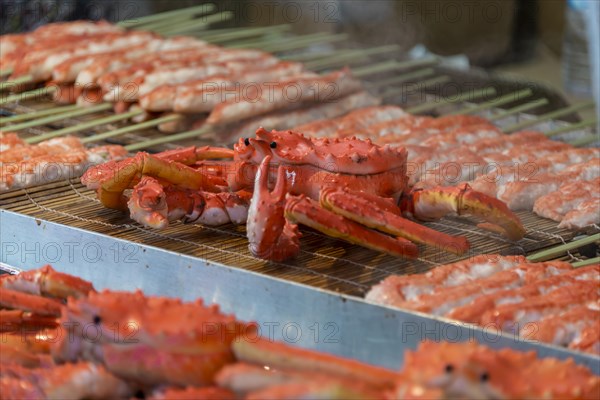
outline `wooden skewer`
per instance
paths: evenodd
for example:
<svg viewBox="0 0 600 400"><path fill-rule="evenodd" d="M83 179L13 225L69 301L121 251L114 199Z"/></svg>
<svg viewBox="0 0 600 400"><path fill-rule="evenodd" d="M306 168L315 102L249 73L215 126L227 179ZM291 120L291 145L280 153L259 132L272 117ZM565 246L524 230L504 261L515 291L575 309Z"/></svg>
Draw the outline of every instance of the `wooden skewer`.
<svg viewBox="0 0 600 400"><path fill-rule="evenodd" d="M594 242L600 239L600 233L598 233L569 243L560 245L555 247L538 252L527 257L528 261L536 262L545 261L554 258L563 254L571 250L574 250L580 247Z"/></svg>
<svg viewBox="0 0 600 400"><path fill-rule="evenodd" d="M351 50L339 55L334 58L325 58L305 63L307 69L325 69L344 62L360 60L379 53L387 53L398 50L398 45L387 45L359 51L355 50Z"/></svg>
<svg viewBox="0 0 600 400"><path fill-rule="evenodd" d="M590 135L568 142L572 145L576 147L580 147L583 146L597 142L600 142L600 132L595 134Z"/></svg>
<svg viewBox="0 0 600 400"><path fill-rule="evenodd" d="M480 98L494 95L496 92L495 88L491 87L492 88L485 88L473 91L463 92L456 96L451 98L447 98L437 99L435 101L422 104L406 109L407 112L414 114L432 110L439 107L441 105L460 102L474 100Z"/></svg>
<svg viewBox="0 0 600 400"><path fill-rule="evenodd" d="M575 268L582 267L590 265L592 265L600 263L600 257L594 257L596 258L591 258L589 259L576 262L572 263L572 266Z"/></svg>
<svg viewBox="0 0 600 400"><path fill-rule="evenodd" d="M33 119L48 115L55 114L59 114L64 112L73 110L79 108L78 104L65 106L53 107L29 113L19 114L13 116L0 118L0 125L4 125L21 121Z"/></svg>
<svg viewBox="0 0 600 400"><path fill-rule="evenodd" d="M291 24L283 24L281 25L265 27L243 28L238 28L234 31L218 33L218 30L212 30L203 35L202 39L210 43L221 43L248 37L259 36L265 33L281 33L291 29Z"/></svg>
<svg viewBox="0 0 600 400"><path fill-rule="evenodd" d="M141 114L145 111L142 110L137 110L129 112L113 115L107 117L85 122L72 126L50 132L25 139L26 142L30 144L36 143L56 137L73 133L96 126L115 122L128 119Z"/></svg>
<svg viewBox="0 0 600 400"><path fill-rule="evenodd" d="M159 34L164 30L167 31L174 26L182 24L188 22L197 18L197 14L186 14L163 21L160 21L137 28L138 29L148 31L152 31Z"/></svg>
<svg viewBox="0 0 600 400"><path fill-rule="evenodd" d="M513 132L539 123L545 121L573 113L580 110L595 106L594 105L594 101L589 101L576 104L571 106L563 109L547 113L530 120L526 120L509 126L504 128L503 131L507 133Z"/></svg>
<svg viewBox="0 0 600 400"><path fill-rule="evenodd" d="M584 128L591 126L595 126L598 120L595 118L591 118L574 124L570 124L550 131L544 132L545 135L550 137L558 135L562 133L569 132L579 129Z"/></svg>
<svg viewBox="0 0 600 400"><path fill-rule="evenodd" d="M263 46L256 46L262 50L273 53L292 50L299 48L303 48L318 43L331 43L345 41L348 39L348 35L344 33L336 34L325 34L319 33L309 35L301 36L296 39L287 42L279 38L272 42Z"/></svg>
<svg viewBox="0 0 600 400"><path fill-rule="evenodd" d="M153 22L158 21L163 21L181 15L191 14L198 13L206 13L214 11L215 7L213 4L202 4L202 5L175 10L165 12L151 15L143 17L137 18L121 21L116 23L116 25L129 28L133 27L137 27L141 25L146 25Z"/></svg>
<svg viewBox="0 0 600 400"><path fill-rule="evenodd" d="M415 71L385 79L370 83L372 87L383 87L400 83L404 83L414 79L421 78L432 75L436 72L433 68L427 68L421 69Z"/></svg>
<svg viewBox="0 0 600 400"><path fill-rule="evenodd" d="M86 108L80 108L70 112L64 113L57 115L52 115L32 121L29 121L19 124L5 126L3 130L8 131L17 131L32 127L44 125L53 122L68 118L90 114L107 110L111 109L113 106L112 104L104 103L99 105Z"/></svg>
<svg viewBox="0 0 600 400"><path fill-rule="evenodd" d="M1 99L0 100L0 105L14 102L19 101L23 101L28 99L35 98L41 96L45 96L53 93L57 90L57 86L51 86L49 87L45 87L26 92L13 94Z"/></svg>
<svg viewBox="0 0 600 400"><path fill-rule="evenodd" d="M436 84L448 82L452 79L448 76L443 75L441 76L435 77L422 81L414 83L410 82L412 84L418 84L421 90L425 89ZM406 87L402 86L398 88L392 88L386 91L381 95L383 98L387 98L395 96L399 94L402 94L406 92Z"/></svg>
<svg viewBox="0 0 600 400"><path fill-rule="evenodd" d="M491 121L495 121L513 115L523 112L529 111L549 103L548 99L543 99L535 100L522 105L517 106L508 110L502 110L496 114L487 118Z"/></svg>
<svg viewBox="0 0 600 400"><path fill-rule="evenodd" d="M174 142L177 141L194 138L210 133L214 127L212 126L203 126L203 127L190 131L172 135L165 136L124 146L127 150L131 151L135 151L140 149L147 148L161 144Z"/></svg>
<svg viewBox="0 0 600 400"><path fill-rule="evenodd" d="M13 87L20 84L28 83L32 81L32 76L30 75L24 75L17 78L13 79L9 81L1 82L0 85L0 90L9 90Z"/></svg>
<svg viewBox="0 0 600 400"><path fill-rule="evenodd" d="M169 29L159 31L162 35L167 36L178 35L187 32L206 29L210 25L217 22L221 22L229 20L235 17L232 11L224 11L218 13L195 19L187 23L184 23L179 26L176 26Z"/></svg>
<svg viewBox="0 0 600 400"><path fill-rule="evenodd" d="M476 105L467 107L454 111L447 113L447 115L470 114L476 112L485 110L531 96L533 92L531 89L526 89L510 93L492 100Z"/></svg>
<svg viewBox="0 0 600 400"><path fill-rule="evenodd" d="M93 135L86 137L81 140L83 143L87 143L94 142L110 138L132 132L139 130L156 126L162 123L170 122L175 121L183 117L182 115L176 114L172 114L167 116L161 117L133 125L128 126L118 129Z"/></svg>

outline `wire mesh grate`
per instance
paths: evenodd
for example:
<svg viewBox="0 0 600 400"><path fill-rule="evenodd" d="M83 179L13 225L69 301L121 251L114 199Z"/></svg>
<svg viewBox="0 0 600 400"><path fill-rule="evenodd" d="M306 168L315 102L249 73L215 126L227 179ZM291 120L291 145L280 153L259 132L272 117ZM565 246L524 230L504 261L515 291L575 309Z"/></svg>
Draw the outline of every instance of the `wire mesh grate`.
<svg viewBox="0 0 600 400"><path fill-rule="evenodd" d="M209 227L198 224L173 223L165 230L153 230L137 224L122 212L105 208L95 197L95 193L84 186L76 179L21 190L0 194L0 208L65 225L65 229L72 227L79 228L204 259L208 262L219 263L245 269L283 279L345 294L362 296L369 287L391 274L408 274L424 272L437 265L456 261L476 254L489 253L512 254L529 254L540 249L573 239L573 232L558 229L555 222L541 218L529 212L519 212L520 216L528 232L525 238L517 243L510 242L498 235L479 229L473 219L451 218L425 224L439 231L454 235L465 235L471 243L470 253L459 257L438 248L420 246L421 256L416 260L400 259L335 239L309 229L302 228L301 251L296 260L280 263L272 263L253 257L249 251L244 226L233 226Z"/></svg>

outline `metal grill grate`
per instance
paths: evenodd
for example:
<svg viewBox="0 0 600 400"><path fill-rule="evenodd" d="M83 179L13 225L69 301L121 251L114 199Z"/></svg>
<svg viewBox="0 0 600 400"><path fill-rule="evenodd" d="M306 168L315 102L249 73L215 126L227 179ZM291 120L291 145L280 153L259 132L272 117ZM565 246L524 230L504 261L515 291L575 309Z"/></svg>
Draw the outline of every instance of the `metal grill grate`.
<svg viewBox="0 0 600 400"><path fill-rule="evenodd" d="M469 254L458 257L435 248L420 246L421 256L418 260L404 260L345 243L308 229L302 229L301 252L298 258L290 262L280 263L265 262L252 256L249 251L244 226L227 226L216 228L193 224L174 223L166 229L160 231L145 228L131 220L121 212L104 208L95 197L95 193L79 183L78 178L0 195L0 208L73 227L80 228L201 258L207 261L229 265L287 280L350 295L362 296L369 287L391 274L405 274L425 272L435 266L467 258ZM525 254L572 239L572 231L557 229L555 222L541 218L529 212L520 212L520 216L528 232L525 238L516 244L508 241L500 236L477 228L476 221L459 218L453 218L425 224L435 229L450 234L467 236L472 245L470 254L494 253L509 254Z"/></svg>

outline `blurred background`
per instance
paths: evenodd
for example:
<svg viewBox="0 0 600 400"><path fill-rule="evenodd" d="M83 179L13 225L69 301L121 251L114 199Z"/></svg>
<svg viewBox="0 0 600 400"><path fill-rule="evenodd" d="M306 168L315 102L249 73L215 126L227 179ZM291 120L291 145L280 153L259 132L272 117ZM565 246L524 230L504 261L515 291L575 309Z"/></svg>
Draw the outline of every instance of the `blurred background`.
<svg viewBox="0 0 600 400"><path fill-rule="evenodd" d="M597 22L589 24L598 8L596 0L381 0L358 1L350 0L265 0L257 1L233 0L213 2L221 11L232 10L236 18L222 22L222 27L291 24L296 33L305 33L323 31L348 33L352 44L358 46L398 44L404 52L416 51L429 52L443 56L456 56L471 68L482 68L505 79L534 82L555 92L570 102L592 98L599 85L592 77L594 72L598 76L598 65L590 67L591 53L599 51ZM1 33L27 31L51 21L82 19L106 19L110 21L123 20L207 2L188 0L100 0L96 1L74 0L1 0ZM598 109L583 111L583 118L600 113ZM590 43L590 38L595 38L595 43Z"/></svg>

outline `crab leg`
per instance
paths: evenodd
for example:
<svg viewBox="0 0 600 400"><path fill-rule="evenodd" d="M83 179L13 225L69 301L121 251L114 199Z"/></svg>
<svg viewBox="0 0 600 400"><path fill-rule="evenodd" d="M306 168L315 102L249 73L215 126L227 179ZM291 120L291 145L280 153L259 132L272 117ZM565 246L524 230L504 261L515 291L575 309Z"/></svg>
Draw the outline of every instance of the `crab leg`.
<svg viewBox="0 0 600 400"><path fill-rule="evenodd" d="M235 355L238 360L255 364L268 366L277 369L289 369L300 372L309 373L360 381L380 388L390 386L398 376L395 372L379 367L366 364L353 360L341 358L328 354L293 347L285 344L262 339L252 341L244 340L235 341L232 346Z"/></svg>
<svg viewBox="0 0 600 400"><path fill-rule="evenodd" d="M180 161L173 161L158 157L142 152L130 159L118 164L118 170L108 179L101 184L97 194L99 199L107 208L123 209L125 206L123 196L123 191L127 189L132 188L143 175L148 175L163 179L175 185L190 189L216 191L216 187L209 177L202 172L186 165Z"/></svg>
<svg viewBox="0 0 600 400"><path fill-rule="evenodd" d="M401 257L417 258L418 254L418 248L411 242L405 239L391 237L365 227L355 222L333 212L323 208L315 201L303 195L297 196L288 195L286 199L285 216L287 220L305 225L317 230L329 236L340 238L354 244L362 246L378 251Z"/></svg>
<svg viewBox="0 0 600 400"><path fill-rule="evenodd" d="M20 310L0 310L0 332L13 332L18 331L22 328L32 328L36 329L43 328L52 328L57 326L57 321L55 317L49 316L44 316L33 313Z"/></svg>
<svg viewBox="0 0 600 400"><path fill-rule="evenodd" d="M78 298L84 297L90 292L95 291L92 284L77 277L67 274L55 271L49 264L43 267L35 270L22 272L16 275L6 275L0 279L0 288L14 291L18 291L34 295L45 296L50 296L65 299L70 296Z"/></svg>
<svg viewBox="0 0 600 400"><path fill-rule="evenodd" d="M501 201L480 192L474 191L467 183L454 187L440 187L433 189L413 190L409 195L402 198L401 203L401 208L404 214L418 219L429 220L441 218L448 214L455 213L459 215L473 215L485 219L490 224L494 226L494 230L499 231L511 240L520 240L525 235L525 230L519 218Z"/></svg>
<svg viewBox="0 0 600 400"><path fill-rule="evenodd" d="M34 295L4 288L1 288L0 293L0 306L4 308L17 309L28 311L45 316L53 316L57 317L61 315L61 310L62 304L57 300Z"/></svg>
<svg viewBox="0 0 600 400"><path fill-rule="evenodd" d="M272 193L269 192L268 184L270 156L266 156L261 163L256 174L253 194L248 212L247 231L250 251L257 257L276 261L282 261L295 256L299 251L299 239L301 235L297 226L286 219L284 215L285 197L287 190L287 183L283 166L278 169L277 183Z"/></svg>
<svg viewBox="0 0 600 400"><path fill-rule="evenodd" d="M469 249L469 243L465 237L456 237L439 232L399 216L401 210L391 202L372 194L351 191L344 188L329 187L321 190L320 202L322 206L336 213L365 226L413 241L436 247L442 247L446 250L461 255Z"/></svg>

